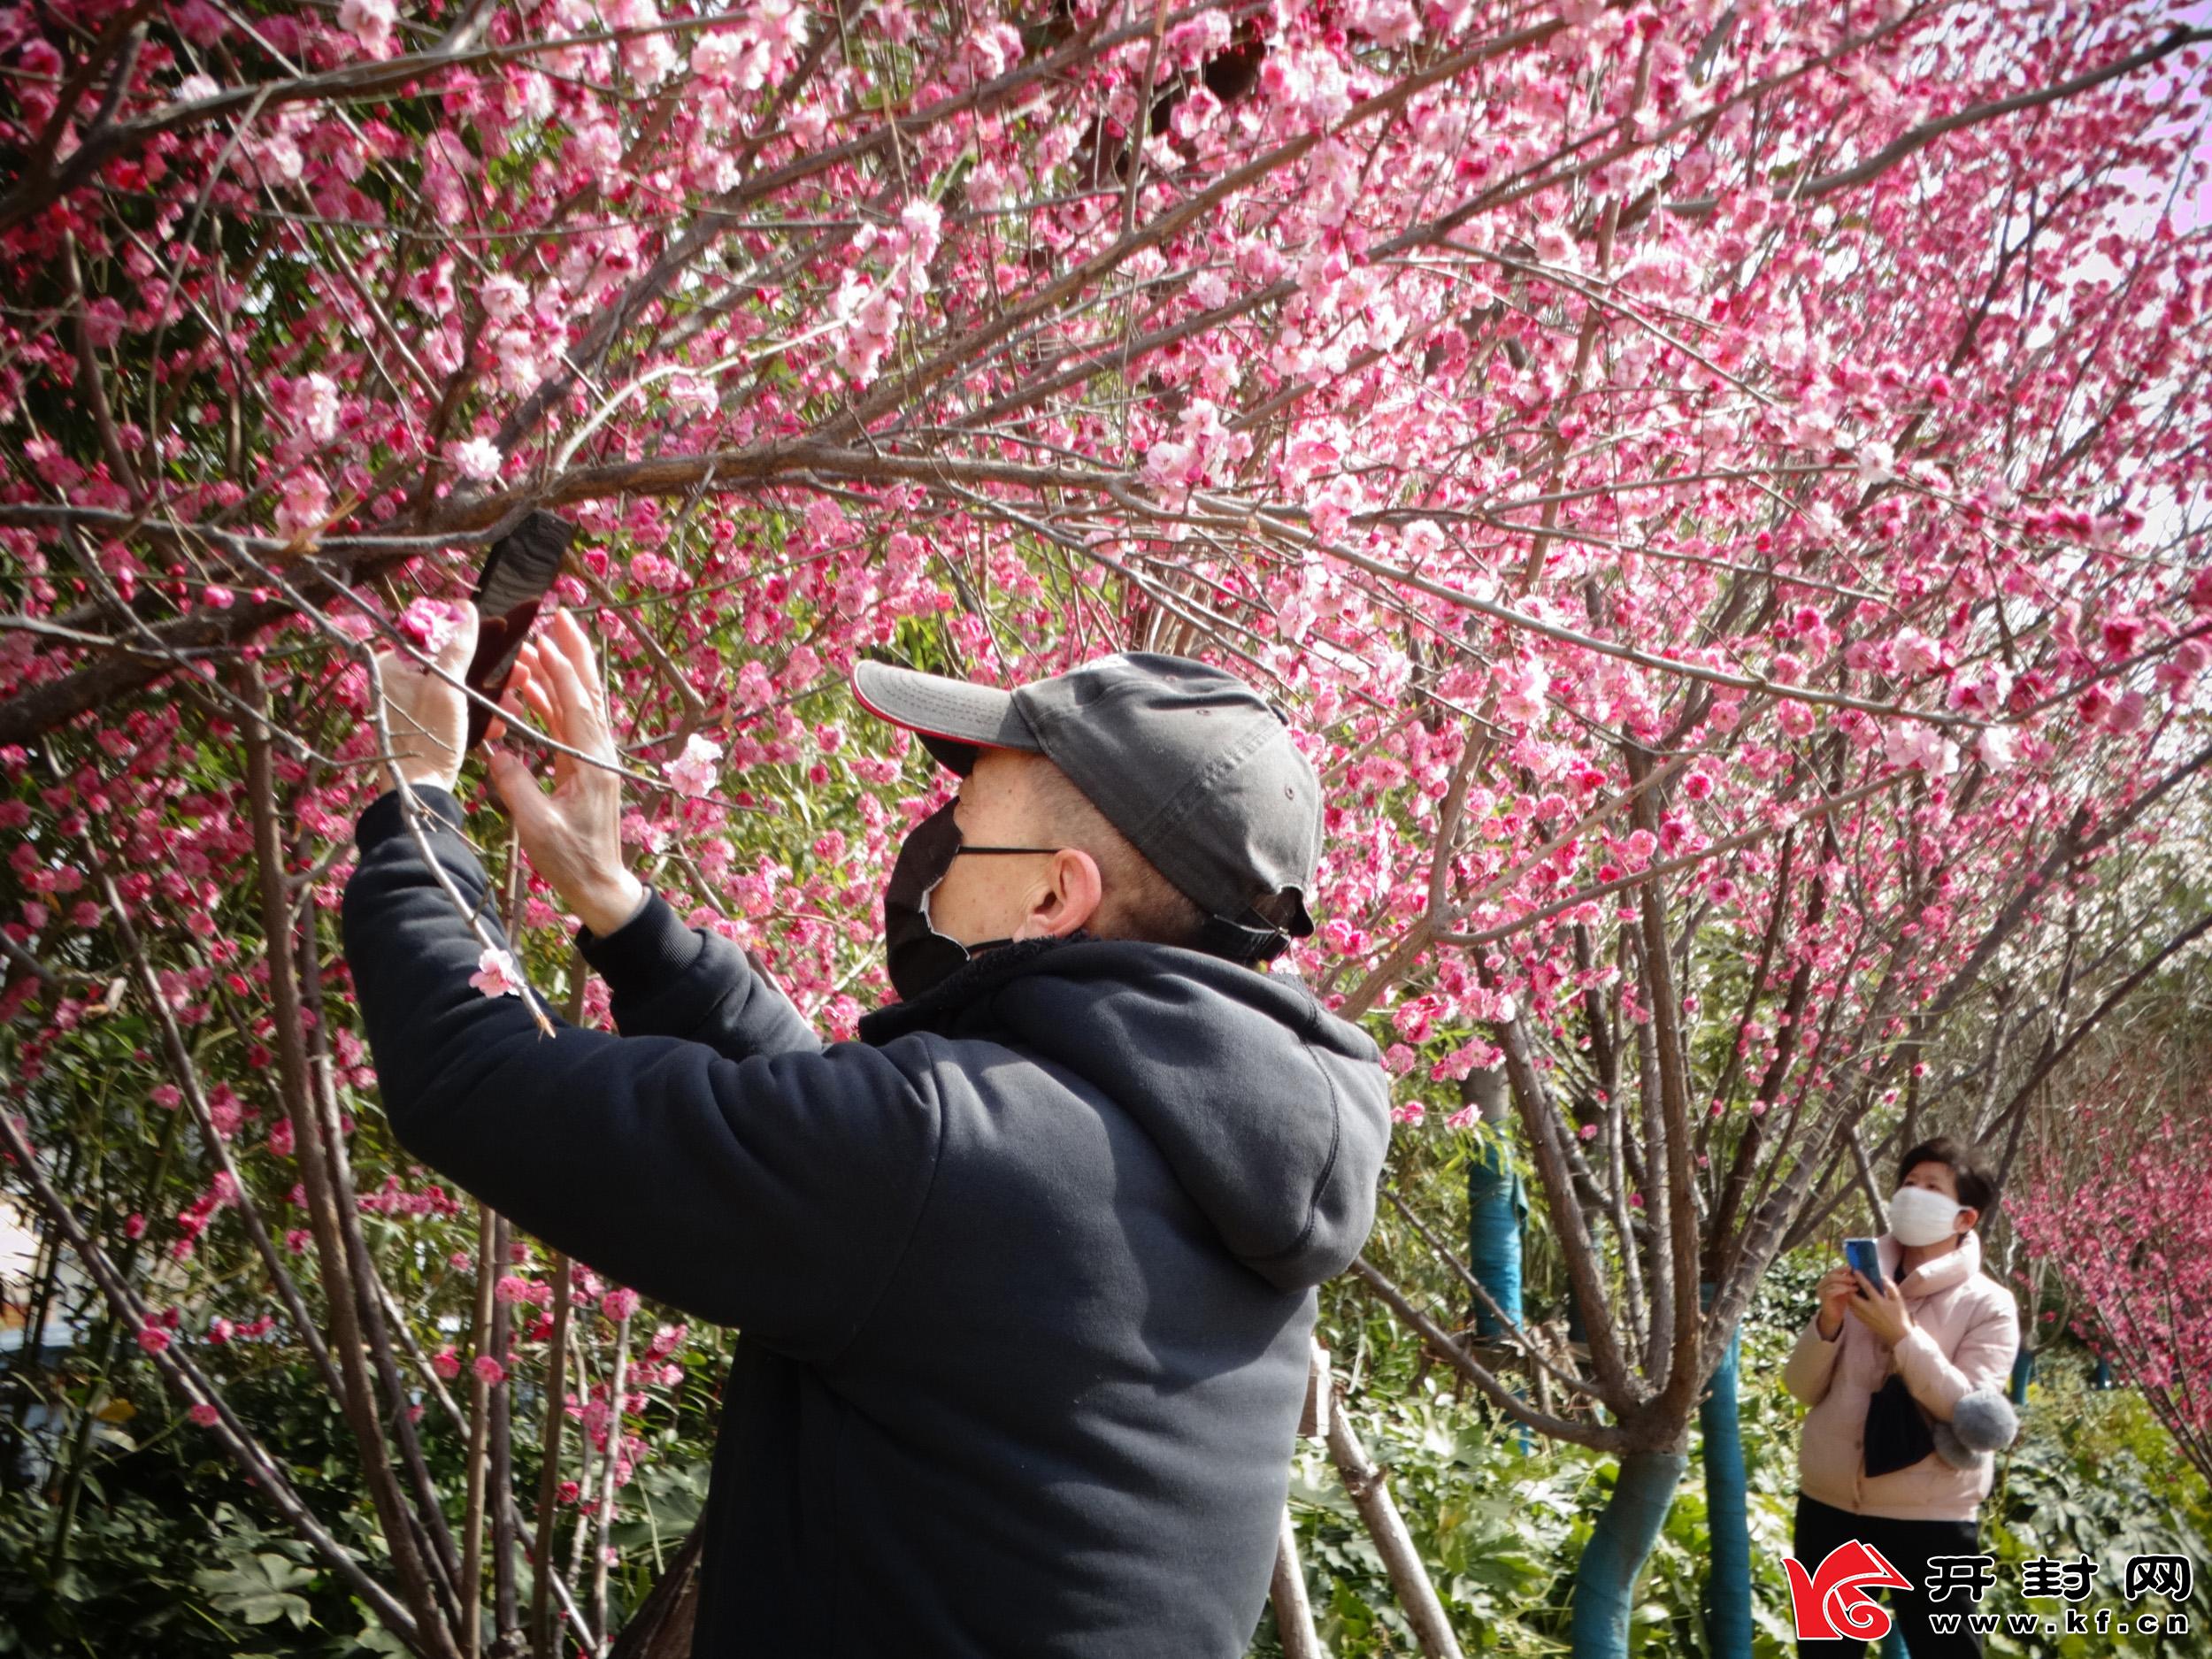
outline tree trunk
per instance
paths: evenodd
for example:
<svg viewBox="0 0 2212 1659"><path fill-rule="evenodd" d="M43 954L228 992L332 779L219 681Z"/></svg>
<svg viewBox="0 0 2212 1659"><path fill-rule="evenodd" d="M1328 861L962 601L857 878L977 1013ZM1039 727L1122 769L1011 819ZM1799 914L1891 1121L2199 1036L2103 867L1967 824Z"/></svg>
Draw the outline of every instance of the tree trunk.
<svg viewBox="0 0 2212 1659"><path fill-rule="evenodd" d="M1407 1527L1390 1494L1382 1469L1374 1464L1354 1433L1340 1401L1327 1427L1331 1455L1383 1560L1402 1607L1425 1659L1462 1659L1461 1650Z"/></svg>
<svg viewBox="0 0 2212 1659"><path fill-rule="evenodd" d="M1498 1139L1478 1150L1470 1161L1468 1173L1468 1263L1471 1273L1497 1305L1496 1314L1477 1296L1470 1316L1478 1340L1505 1340L1508 1333L1500 1314L1517 1325L1523 1321L1523 1223L1527 1209L1520 1175L1513 1170L1505 1141L1510 1108L1502 1070L1471 1072L1462 1087L1463 1099L1479 1106L1484 1121ZM1524 1456L1532 1451L1532 1436L1525 1423L1516 1425L1516 1434Z"/></svg>
<svg viewBox="0 0 2212 1659"><path fill-rule="evenodd" d="M690 1659L698 1596L699 1563L703 1530L700 1525L687 1537L651 1591L626 1624L608 1653L607 1659ZM555 1659L550 1654L540 1659Z"/></svg>
<svg viewBox="0 0 2212 1659"><path fill-rule="evenodd" d="M1738 1409L1740 1332L1733 1332L1699 1407L1702 1462L1707 1487L1709 1544L1703 1613L1711 1659L1752 1659L1751 1566L1747 1517L1747 1478ZM1704 1302L1709 1305L1716 1286L1709 1280L1701 1286Z"/></svg>
<svg viewBox="0 0 2212 1659"><path fill-rule="evenodd" d="M1686 1453L1639 1451L1624 1455L1615 1489L1581 1555L1576 1574L1571 1631L1571 1659L1626 1659L1633 1585L1660 1531L1688 1461Z"/></svg>
<svg viewBox="0 0 2212 1659"><path fill-rule="evenodd" d="M1297 1554L1294 1525L1286 1505L1280 1520L1278 1553L1271 1586L1271 1598L1275 1615L1279 1640L1286 1659L1329 1659L1316 1630L1302 1568Z"/></svg>
<svg viewBox="0 0 2212 1659"><path fill-rule="evenodd" d="M1468 1172L1468 1263L1471 1271L1508 1318L1518 1324L1522 1318L1522 1257L1521 1213L1526 1203L1502 1139L1505 1104L1502 1087L1474 1087L1468 1093L1481 1105L1483 1118L1501 1138L1470 1158ZM1477 1336L1486 1340L1506 1335L1503 1324L1478 1297L1471 1315ZM1502 1072L1471 1074L1471 1087L1477 1078L1502 1079Z"/></svg>

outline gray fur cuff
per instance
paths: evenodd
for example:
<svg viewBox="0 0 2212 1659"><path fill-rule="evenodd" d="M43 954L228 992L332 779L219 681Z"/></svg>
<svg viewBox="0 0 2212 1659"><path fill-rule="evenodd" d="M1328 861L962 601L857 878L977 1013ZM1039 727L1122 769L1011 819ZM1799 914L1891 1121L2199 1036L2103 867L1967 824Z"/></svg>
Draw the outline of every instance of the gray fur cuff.
<svg viewBox="0 0 2212 1659"><path fill-rule="evenodd" d="M1964 1396L1955 1404L1950 1422L1931 1422L1937 1453L1948 1463L1962 1470L1973 1470L1988 1464L1992 1453L2011 1444L2018 1431L2017 1414L2005 1394L1995 1390L1978 1390Z"/></svg>

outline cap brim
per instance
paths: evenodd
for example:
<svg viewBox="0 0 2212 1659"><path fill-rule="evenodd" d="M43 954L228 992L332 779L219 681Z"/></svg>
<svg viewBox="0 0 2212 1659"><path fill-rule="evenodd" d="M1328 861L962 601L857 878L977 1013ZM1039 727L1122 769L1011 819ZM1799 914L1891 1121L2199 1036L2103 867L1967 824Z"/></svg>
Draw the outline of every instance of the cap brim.
<svg viewBox="0 0 2212 1659"><path fill-rule="evenodd" d="M857 700L870 713L915 733L938 760L964 777L972 770L980 749L1002 749L1041 753L1041 745L1014 704L1011 692L864 660L855 666L853 682Z"/></svg>

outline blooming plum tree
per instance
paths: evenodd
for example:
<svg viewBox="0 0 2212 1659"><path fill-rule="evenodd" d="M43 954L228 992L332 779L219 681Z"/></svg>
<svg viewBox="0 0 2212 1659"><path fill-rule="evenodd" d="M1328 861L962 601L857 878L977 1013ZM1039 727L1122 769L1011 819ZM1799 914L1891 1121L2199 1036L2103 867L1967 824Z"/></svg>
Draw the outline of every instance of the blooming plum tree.
<svg viewBox="0 0 2212 1659"><path fill-rule="evenodd" d="M656 882L758 956L835 1036L884 986L873 949L879 873L938 787L901 736L849 725L843 677L871 653L1005 684L1125 646L1210 656L1285 701L1330 789L1320 930L1294 964L1385 1042L1409 1138L1467 1128L1470 1074L1500 1071L1589 1354L1552 1409L1463 1351L1374 1261L1356 1274L1525 1423L1622 1455L1621 1497L1577 1594L1578 1652L1619 1651L1628 1585L1673 1486L1696 1404L1761 1274L1921 1075L1922 1054L1993 971L2050 948L2070 894L2201 788L2212 580L2202 557L2207 288L2202 30L2148 0L1479 4L1466 0L674 5L654 0L349 0L330 5L58 0L0 14L0 669L7 1176L189 1416L373 1620L422 1655L606 1643L634 1588L605 1559L648 1438L678 1421L706 1335L651 1338L626 1292L541 1252L408 1165L385 1136L334 945L351 821L391 780L372 654L428 649L483 546L539 507L580 524L557 595L598 627L633 792L624 834ZM342 1407L380 1555L296 1484L229 1388L274 1348ZM544 884L510 855L478 984L607 1022Z"/></svg>

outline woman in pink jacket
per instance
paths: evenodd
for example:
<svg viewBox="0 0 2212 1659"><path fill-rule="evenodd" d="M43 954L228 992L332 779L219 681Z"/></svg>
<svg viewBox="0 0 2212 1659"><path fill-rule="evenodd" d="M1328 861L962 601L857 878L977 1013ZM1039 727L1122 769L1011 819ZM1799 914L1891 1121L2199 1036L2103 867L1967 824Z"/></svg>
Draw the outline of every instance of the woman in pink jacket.
<svg viewBox="0 0 2212 1659"><path fill-rule="evenodd" d="M1797 1341L1783 1371L1786 1387L1810 1408L1801 1435L1799 1495L1793 1553L1810 1579L1832 1550L1855 1538L1880 1553L1914 1587L1891 1590L1891 1606L1913 1659L1980 1654L1981 1641L1961 1616L1955 1632L1932 1628L1929 1617L1977 1611L1971 1590L1955 1587L1935 1601L1929 1596L1930 1557L1978 1555L1978 1513L1991 1487L1994 1462L1984 1450L1989 1419L2011 1420L2001 1401L2019 1342L2019 1318L2013 1294L1981 1271L1978 1225L1997 1201L1995 1179L1973 1153L1942 1136L1907 1151L1878 1251L1886 1282L1877 1287L1846 1264L1819 1283L1820 1310ZM1863 1655L1863 1640L1800 1640L1801 1655ZM1889 1467L1925 1443L1932 1448L1913 1461Z"/></svg>

